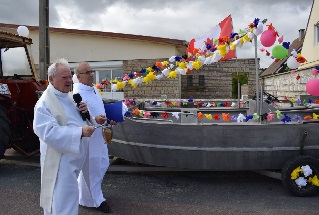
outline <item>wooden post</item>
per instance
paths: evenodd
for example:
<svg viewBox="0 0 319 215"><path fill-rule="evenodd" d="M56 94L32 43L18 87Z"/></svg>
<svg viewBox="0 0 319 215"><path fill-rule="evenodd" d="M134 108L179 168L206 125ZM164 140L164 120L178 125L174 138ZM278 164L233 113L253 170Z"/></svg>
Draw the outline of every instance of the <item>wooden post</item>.
<svg viewBox="0 0 319 215"><path fill-rule="evenodd" d="M47 79L47 70L49 66L50 62L50 50L49 29L49 0L39 0L39 75L41 80Z"/></svg>

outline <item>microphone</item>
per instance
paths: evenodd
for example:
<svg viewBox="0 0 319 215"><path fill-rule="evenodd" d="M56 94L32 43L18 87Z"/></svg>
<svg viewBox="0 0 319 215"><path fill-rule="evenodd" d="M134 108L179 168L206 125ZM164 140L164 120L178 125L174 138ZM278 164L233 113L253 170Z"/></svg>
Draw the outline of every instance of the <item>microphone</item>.
<svg viewBox="0 0 319 215"><path fill-rule="evenodd" d="M80 94L78 93L77 93L73 95L74 102L78 105L76 106L79 107L80 103L82 100L82 98ZM86 119L90 120L90 115L88 110L86 113L84 113L80 112L81 116L84 122Z"/></svg>

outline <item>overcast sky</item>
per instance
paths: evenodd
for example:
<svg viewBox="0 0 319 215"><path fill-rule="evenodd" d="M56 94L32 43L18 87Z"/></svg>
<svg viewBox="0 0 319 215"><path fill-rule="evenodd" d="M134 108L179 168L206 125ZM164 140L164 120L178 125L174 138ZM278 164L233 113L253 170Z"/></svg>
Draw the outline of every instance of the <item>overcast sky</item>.
<svg viewBox="0 0 319 215"><path fill-rule="evenodd" d="M284 35L284 41L291 42L298 37L298 29L306 29L309 15L311 10L312 0L228 0L224 1L210 0L100 0L50 0L50 27L56 27L121 33L150 36L169 38L189 41L193 38L199 37L213 26L217 25L221 21L230 14L232 15L234 32L238 32L240 28L243 29L256 18L264 19L268 18L268 24L272 23L280 35ZM0 0L1 4L0 11L0 22L5 23L23 25L39 25L39 0ZM254 58L254 49L253 44L246 44L241 48L237 48L237 58ZM258 51L258 55L261 59L261 67L268 67L273 61L270 57L266 57L264 53Z"/></svg>

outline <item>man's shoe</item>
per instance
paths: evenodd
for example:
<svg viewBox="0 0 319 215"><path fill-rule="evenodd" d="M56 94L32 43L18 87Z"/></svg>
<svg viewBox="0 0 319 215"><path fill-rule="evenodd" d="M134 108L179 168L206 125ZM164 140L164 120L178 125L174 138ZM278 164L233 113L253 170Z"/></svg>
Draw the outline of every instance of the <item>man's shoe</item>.
<svg viewBox="0 0 319 215"><path fill-rule="evenodd" d="M99 207L97 207L97 210L102 212L105 213L111 213L112 211L110 207L106 202L107 201L103 201Z"/></svg>

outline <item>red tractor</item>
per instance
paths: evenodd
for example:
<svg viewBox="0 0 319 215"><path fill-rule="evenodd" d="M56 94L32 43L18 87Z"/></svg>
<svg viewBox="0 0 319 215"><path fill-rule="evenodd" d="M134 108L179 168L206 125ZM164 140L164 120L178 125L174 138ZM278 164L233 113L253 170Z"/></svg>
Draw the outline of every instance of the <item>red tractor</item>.
<svg viewBox="0 0 319 215"><path fill-rule="evenodd" d="M0 31L0 116L0 159L5 157L4 156L6 149L11 148L26 156L30 156L39 152L39 141L36 135L34 134L32 124L34 115L33 113L34 107L40 95L47 87L47 80L41 81L40 82L31 53L31 48L32 40L28 38L4 31Z"/></svg>

